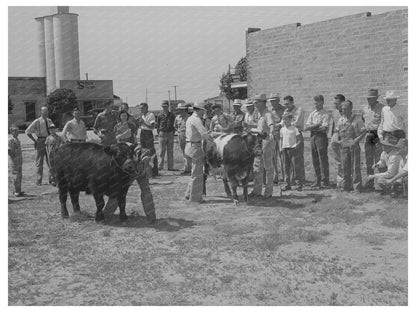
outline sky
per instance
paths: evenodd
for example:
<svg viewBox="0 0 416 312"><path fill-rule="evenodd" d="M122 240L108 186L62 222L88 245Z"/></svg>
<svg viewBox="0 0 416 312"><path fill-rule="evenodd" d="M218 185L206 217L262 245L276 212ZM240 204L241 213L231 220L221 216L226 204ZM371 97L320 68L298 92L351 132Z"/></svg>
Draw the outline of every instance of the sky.
<svg viewBox="0 0 416 312"><path fill-rule="evenodd" d="M357 13L370 12L374 15L388 11L400 9L400 7L276 7L93 7L82 7L70 6L70 12L79 14L78 21L81 79L85 79L85 72L91 80L113 80L114 93L133 106L145 101L146 87L148 91L148 103L152 109L159 109L162 100L168 99L168 90L172 99L176 98L173 86L177 86L177 98L190 102L199 101L219 94L219 80L223 72L227 72L229 63L233 68L241 57L245 56L245 31L250 27L265 29L298 22L303 25ZM20 7L8 8L8 76L38 76L38 56L35 17L51 14L53 7Z"/></svg>

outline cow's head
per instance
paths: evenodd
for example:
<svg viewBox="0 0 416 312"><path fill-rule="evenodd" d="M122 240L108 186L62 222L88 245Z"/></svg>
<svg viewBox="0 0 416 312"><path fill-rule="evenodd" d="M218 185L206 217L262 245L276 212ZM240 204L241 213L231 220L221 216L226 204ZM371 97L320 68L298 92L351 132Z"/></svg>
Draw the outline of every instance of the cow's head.
<svg viewBox="0 0 416 312"><path fill-rule="evenodd" d="M138 145L134 144L122 143L118 143L110 146L105 146L104 150L107 154L111 155L114 161L116 166L120 168L123 171L129 174L135 174L136 170L137 157L135 153L135 147Z"/></svg>
<svg viewBox="0 0 416 312"><path fill-rule="evenodd" d="M262 154L262 135L257 133L247 132L242 135L246 143L248 150L254 154L254 156L261 156Z"/></svg>

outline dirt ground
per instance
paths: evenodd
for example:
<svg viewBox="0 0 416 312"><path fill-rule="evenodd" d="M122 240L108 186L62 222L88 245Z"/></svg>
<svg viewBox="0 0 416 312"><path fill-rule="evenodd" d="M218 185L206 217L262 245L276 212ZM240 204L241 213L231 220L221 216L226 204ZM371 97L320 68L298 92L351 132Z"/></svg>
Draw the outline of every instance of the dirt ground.
<svg viewBox="0 0 416 312"><path fill-rule="evenodd" d="M23 190L30 196L23 198L14 198L9 177L9 234L8 291L9 305L309 305L408 305L407 199L394 199L373 193L349 194L334 190L312 190L307 187L301 192L294 191L284 192L282 196L235 206L225 196L222 183L210 177L207 186L207 204L189 204L182 200L189 177L180 177L178 172L162 171L162 177L151 180L158 219L155 225L148 225L144 216L137 184L131 186L127 200L128 223L120 223L117 212L107 224L94 222L95 205L92 197L82 194L80 200L82 215L71 216L69 220L61 219L57 189L49 185L35 186L34 150L24 150ZM307 179L313 181L309 145L307 141L305 151ZM175 145L176 167L180 167L180 155ZM72 207L68 199L70 213Z"/></svg>

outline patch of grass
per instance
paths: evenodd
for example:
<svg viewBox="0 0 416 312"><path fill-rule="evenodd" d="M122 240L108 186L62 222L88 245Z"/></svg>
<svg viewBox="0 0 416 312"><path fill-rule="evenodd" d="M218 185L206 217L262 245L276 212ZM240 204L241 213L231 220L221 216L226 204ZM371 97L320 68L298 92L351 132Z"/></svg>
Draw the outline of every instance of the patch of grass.
<svg viewBox="0 0 416 312"><path fill-rule="evenodd" d="M381 215L382 225L389 227L398 228L407 228L408 224L408 218L407 209L402 209L396 210L395 207L391 207L393 209L382 212Z"/></svg>
<svg viewBox="0 0 416 312"><path fill-rule="evenodd" d="M386 240L385 238L380 236L380 234L376 233L361 233L355 236L356 237L362 241L363 241L369 244L370 245L383 245Z"/></svg>
<svg viewBox="0 0 416 312"><path fill-rule="evenodd" d="M303 242L312 243L322 241L324 237L330 234L327 230L319 230L299 228L291 228L281 231L277 231L270 233L265 236L260 244L261 247L267 250L273 251L277 249L279 246L289 244L296 242Z"/></svg>

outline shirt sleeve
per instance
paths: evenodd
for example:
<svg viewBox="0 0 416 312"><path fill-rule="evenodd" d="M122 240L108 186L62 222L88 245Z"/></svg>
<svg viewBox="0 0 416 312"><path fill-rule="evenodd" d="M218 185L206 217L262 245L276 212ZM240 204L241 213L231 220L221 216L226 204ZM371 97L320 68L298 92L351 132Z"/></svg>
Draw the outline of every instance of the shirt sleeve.
<svg viewBox="0 0 416 312"><path fill-rule="evenodd" d="M327 113L325 113L322 119L322 123L321 127L325 127L328 128L330 123L330 115Z"/></svg>
<svg viewBox="0 0 416 312"><path fill-rule="evenodd" d="M156 120L155 117L156 116L152 113L149 114L148 122L151 126L152 122L154 124Z"/></svg>
<svg viewBox="0 0 416 312"><path fill-rule="evenodd" d="M298 107L293 115L293 119L292 124L293 125L298 128L303 128L303 124L300 123L303 123L303 118L300 117L302 117L304 113L302 109L303 108Z"/></svg>
<svg viewBox="0 0 416 312"><path fill-rule="evenodd" d="M380 122L377 133L379 138L382 138L383 129L382 131L384 120L384 106L381 111L381 115Z"/></svg>
<svg viewBox="0 0 416 312"><path fill-rule="evenodd" d="M269 125L269 127L273 125L274 125L274 120L271 113L267 112L269 113L265 114L265 120L268 127Z"/></svg>
<svg viewBox="0 0 416 312"><path fill-rule="evenodd" d="M385 172L376 174L375 176L381 177L389 179L394 177L398 172L400 164L401 156L399 155L393 155L389 157L389 158L387 166L387 171Z"/></svg>
<svg viewBox="0 0 416 312"><path fill-rule="evenodd" d="M67 122L64 127L62 134L64 140L67 141L68 139L67 134L70 129L69 130L70 126L70 122Z"/></svg>
<svg viewBox="0 0 416 312"><path fill-rule="evenodd" d="M306 126L310 126L312 123L312 117L314 112L311 112L308 117L306 122ZM294 118L292 121L292 125L294 122Z"/></svg>
<svg viewBox="0 0 416 312"><path fill-rule="evenodd" d="M98 131L100 130L101 122L101 115L98 115L96 118L93 128L97 130Z"/></svg>
<svg viewBox="0 0 416 312"><path fill-rule="evenodd" d="M206 137L208 136L208 132L206 128L203 126L202 122L203 121L198 118L196 119L195 120L194 125L198 131L201 135L201 136L205 138Z"/></svg>
<svg viewBox="0 0 416 312"><path fill-rule="evenodd" d="M13 150L13 142L10 138L8 141L8 150L12 152Z"/></svg>

